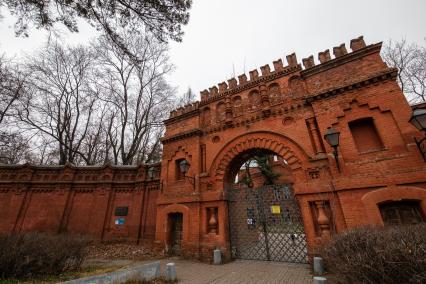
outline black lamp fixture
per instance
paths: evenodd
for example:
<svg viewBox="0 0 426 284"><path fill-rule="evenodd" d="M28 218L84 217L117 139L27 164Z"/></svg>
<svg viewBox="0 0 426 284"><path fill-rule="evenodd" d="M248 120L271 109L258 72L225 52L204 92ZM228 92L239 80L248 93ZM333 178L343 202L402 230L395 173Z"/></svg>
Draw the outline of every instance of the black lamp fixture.
<svg viewBox="0 0 426 284"><path fill-rule="evenodd" d="M179 166L181 173L185 176L188 171L190 167L190 166L189 162L185 159L179 162Z"/></svg>
<svg viewBox="0 0 426 284"><path fill-rule="evenodd" d="M151 180L155 178L157 173L159 172L159 171L158 167L156 167L152 166L148 168L147 173L149 179Z"/></svg>
<svg viewBox="0 0 426 284"><path fill-rule="evenodd" d="M337 168L340 173L340 168L338 158L338 153L337 149L339 145L339 140L340 132L337 130L331 127L329 127L326 132L324 136L324 138L327 142L333 149L333 154L335 158Z"/></svg>
<svg viewBox="0 0 426 284"><path fill-rule="evenodd" d="M185 175L188 173L190 166L189 162L185 159L179 162L179 168L184 177L189 180L189 181L193 186L195 189L195 179L196 178Z"/></svg>
<svg viewBox="0 0 426 284"><path fill-rule="evenodd" d="M426 109L423 109L419 108L414 110L412 115L409 121L411 124L419 130L424 132L426 135ZM416 144L419 150L422 154L425 161L426 161L426 150L423 142L425 141L426 137L426 136L419 140L418 141L415 137L414 139Z"/></svg>

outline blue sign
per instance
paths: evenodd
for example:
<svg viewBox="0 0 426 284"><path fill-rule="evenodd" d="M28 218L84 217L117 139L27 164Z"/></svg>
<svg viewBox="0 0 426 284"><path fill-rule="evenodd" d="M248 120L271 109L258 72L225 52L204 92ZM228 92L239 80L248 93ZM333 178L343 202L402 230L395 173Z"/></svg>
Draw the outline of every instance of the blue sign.
<svg viewBox="0 0 426 284"><path fill-rule="evenodd" d="M125 218L117 218L115 221L115 225L124 225L125 221Z"/></svg>

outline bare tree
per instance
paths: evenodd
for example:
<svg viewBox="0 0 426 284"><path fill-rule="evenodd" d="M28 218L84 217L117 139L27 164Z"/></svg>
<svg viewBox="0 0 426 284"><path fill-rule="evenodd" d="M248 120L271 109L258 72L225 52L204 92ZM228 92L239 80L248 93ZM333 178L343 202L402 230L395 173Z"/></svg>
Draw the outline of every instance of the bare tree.
<svg viewBox="0 0 426 284"><path fill-rule="evenodd" d="M64 47L58 43L51 43L30 59L27 66L30 75L28 79L30 91L21 98L18 113L22 128L36 133L47 141L54 141L59 155L58 163L63 164L67 162L74 163L81 159L88 163L88 156L81 151L83 142L89 132L95 111L99 108L97 94L91 86L91 80L93 72L93 54L88 48L80 47Z"/></svg>
<svg viewBox="0 0 426 284"><path fill-rule="evenodd" d="M183 106L191 103L195 101L196 101L196 96L195 94L189 86L187 90L187 91L181 95L177 101L177 106Z"/></svg>
<svg viewBox="0 0 426 284"><path fill-rule="evenodd" d="M7 164L15 164L27 162L36 162L36 157L32 152L27 138L23 135L16 131L12 132L0 132L0 163Z"/></svg>
<svg viewBox="0 0 426 284"><path fill-rule="evenodd" d="M420 46L415 43L409 43L404 39L395 42L391 40L385 45L382 54L383 58L389 66L398 68L399 71L398 76L398 82L402 90L410 102L422 102L426 101L426 46Z"/></svg>
<svg viewBox="0 0 426 284"><path fill-rule="evenodd" d="M183 33L182 26L188 23L189 19L189 12L192 2L188 0L110 0L106 1L100 0L95 1L87 0L0 0L0 6L8 9L12 14L17 16L17 21L15 24L15 30L17 35L27 35L29 27L33 26L50 30L56 23L60 23L73 32L78 32L78 27L77 20L82 19L98 29L103 31L114 44L117 47L130 54L124 40L117 31L123 29L134 34L143 34L148 31L160 40L165 41L169 38L181 42Z"/></svg>
<svg viewBox="0 0 426 284"><path fill-rule="evenodd" d="M0 56L0 125L4 122L7 117L13 116L13 108L17 101L19 97L23 94L25 86L25 74L19 70L18 66L14 64L4 56Z"/></svg>
<svg viewBox="0 0 426 284"><path fill-rule="evenodd" d="M18 100L22 97L25 92L26 86L26 76L19 67L20 66L4 56L0 56L0 163L4 163L8 164L28 162L34 159L29 150L30 150L29 142L19 130L18 128L14 127L14 117L16 113L16 108Z"/></svg>
<svg viewBox="0 0 426 284"><path fill-rule="evenodd" d="M99 77L98 81L102 91L102 98L109 106L109 112L106 126L108 138L108 146L111 150L112 156L111 158L115 164L132 164L144 162L152 158L154 152L158 150L162 127L162 123L169 111L174 99L172 90L165 80L165 75L172 71L172 66L168 63L167 46L151 36L140 36L129 34L121 35L130 51L136 55L137 61L133 57L129 57L127 53L118 48L106 37L101 37L94 48L98 53Z"/></svg>

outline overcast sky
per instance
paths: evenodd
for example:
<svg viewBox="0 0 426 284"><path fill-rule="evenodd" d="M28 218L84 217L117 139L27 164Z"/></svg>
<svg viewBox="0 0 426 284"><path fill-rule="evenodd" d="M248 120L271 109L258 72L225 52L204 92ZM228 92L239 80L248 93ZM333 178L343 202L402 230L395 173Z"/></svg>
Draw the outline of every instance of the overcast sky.
<svg viewBox="0 0 426 284"><path fill-rule="evenodd" d="M318 63L318 53L345 42L348 49L350 39L363 35L367 44L393 39L398 40L404 37L409 41L425 45L426 29L426 0L360 0L356 1L324 0L194 0L189 24L184 28L185 34L182 43L170 43L170 60L176 67L175 72L170 77L170 81L182 94L189 86L197 93L231 77L253 69L269 63L271 67L273 61L295 51L299 61L312 54ZM19 56L30 52L40 46L46 38L46 33L41 31L31 31L29 38L15 38L13 27L14 19L9 16L7 11L2 11L4 17L0 24L0 50L10 56ZM96 35L95 31L83 23L78 34L63 33L63 37L71 43L84 43Z"/></svg>

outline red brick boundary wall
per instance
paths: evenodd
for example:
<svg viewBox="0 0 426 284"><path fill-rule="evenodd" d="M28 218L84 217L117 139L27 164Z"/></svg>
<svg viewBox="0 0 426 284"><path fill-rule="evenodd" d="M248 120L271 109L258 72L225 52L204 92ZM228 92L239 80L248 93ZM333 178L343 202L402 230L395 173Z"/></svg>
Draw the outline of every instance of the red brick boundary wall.
<svg viewBox="0 0 426 284"><path fill-rule="evenodd" d="M147 178L147 166L124 166L116 167L110 166L96 167L50 166L37 166L22 165L18 166L0 166L0 233L15 233L33 231L39 231L57 233L65 233L89 235L96 239L108 241L153 242L155 233L156 201L160 189L160 185L158 176L151 180Z"/></svg>

